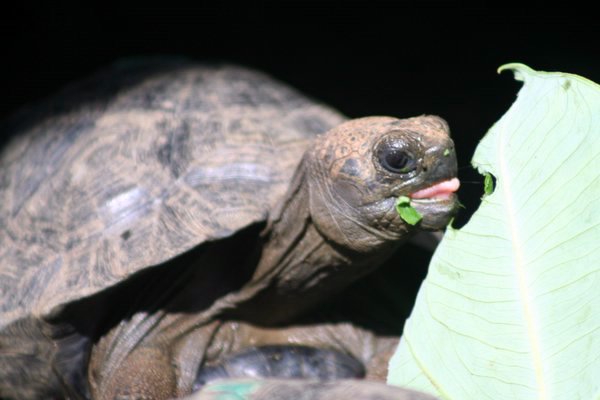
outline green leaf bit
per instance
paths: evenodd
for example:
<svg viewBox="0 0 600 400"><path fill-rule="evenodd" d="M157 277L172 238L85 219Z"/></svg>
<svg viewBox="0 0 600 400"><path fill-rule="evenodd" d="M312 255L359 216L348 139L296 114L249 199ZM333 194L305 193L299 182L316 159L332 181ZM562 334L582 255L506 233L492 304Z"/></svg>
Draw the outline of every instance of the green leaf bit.
<svg viewBox="0 0 600 400"><path fill-rule="evenodd" d="M411 225L415 225L422 219L422 215L415 209L410 205L410 198L406 196L399 196L396 202L396 210L402 219L407 223Z"/></svg>
<svg viewBox="0 0 600 400"><path fill-rule="evenodd" d="M486 173L484 179L484 195L487 196L492 194L494 190L494 185L492 176L490 173Z"/></svg>

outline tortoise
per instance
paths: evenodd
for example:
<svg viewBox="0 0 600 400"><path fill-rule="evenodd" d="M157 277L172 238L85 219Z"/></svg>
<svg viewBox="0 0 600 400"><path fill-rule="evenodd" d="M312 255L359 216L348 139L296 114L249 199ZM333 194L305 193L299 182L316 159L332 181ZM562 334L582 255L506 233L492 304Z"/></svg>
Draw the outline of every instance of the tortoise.
<svg viewBox="0 0 600 400"><path fill-rule="evenodd" d="M350 355L363 366L348 372L330 372L333 379L368 373L377 351L365 356L364 347L351 354L337 345L341 338L351 340L353 327L321 327L321 333L288 327L290 323L354 281L374 270L416 231L442 229L456 212L456 157L446 121L430 114L406 119L378 116L349 120L336 111L259 72L226 64L202 64L179 60L132 60L118 63L7 120L1 129L12 138L0 155L0 398L36 399L40 398L159 399L189 395L210 367L246 351L260 356L279 343L278 351L300 358L312 350L319 365L330 355L336 363L344 363ZM397 197L412 196L411 204L423 217L415 226L405 222L394 209ZM274 386L284 394L287 381Z"/></svg>

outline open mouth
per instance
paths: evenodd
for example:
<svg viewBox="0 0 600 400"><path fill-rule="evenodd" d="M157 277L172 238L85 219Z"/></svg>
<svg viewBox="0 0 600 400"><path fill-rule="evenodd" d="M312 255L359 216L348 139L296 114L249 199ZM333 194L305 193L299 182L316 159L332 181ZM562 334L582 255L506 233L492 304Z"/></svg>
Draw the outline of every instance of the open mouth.
<svg viewBox="0 0 600 400"><path fill-rule="evenodd" d="M455 193L461 184L457 178L451 178L437 183L426 188L417 191L409 195L410 200L410 204L423 218L420 223L421 228L427 230L440 230L445 228L455 214L457 210L458 201Z"/></svg>
<svg viewBox="0 0 600 400"><path fill-rule="evenodd" d="M413 200L445 200L449 199L454 196L454 193L460 188L460 182L457 177L443 181L439 182L433 185L413 193L409 197Z"/></svg>

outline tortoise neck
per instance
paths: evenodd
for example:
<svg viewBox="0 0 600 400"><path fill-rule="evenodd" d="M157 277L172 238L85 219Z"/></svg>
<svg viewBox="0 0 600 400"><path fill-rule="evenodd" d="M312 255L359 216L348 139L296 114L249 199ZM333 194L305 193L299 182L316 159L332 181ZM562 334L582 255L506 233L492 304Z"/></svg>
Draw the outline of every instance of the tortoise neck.
<svg viewBox="0 0 600 400"><path fill-rule="evenodd" d="M314 259L326 242L314 227L309 210L309 189L306 180L306 173L305 160L303 160L295 173L289 188L282 200L269 216L267 226L261 235L263 244L261 256L253 277L253 281L262 281L266 279L275 278L296 282L301 278L298 274L308 273L308 271L298 271L297 264L308 264L312 265L318 260Z"/></svg>
<svg viewBox="0 0 600 400"><path fill-rule="evenodd" d="M393 250L357 254L326 239L319 231L312 220L309 207L309 189L306 179L306 168L304 160L296 172L286 195L269 219L267 227L262 235L264 243L259 261L250 285L254 287L253 295L246 299L240 309L244 316L262 324L279 324L288 321L330 295L339 291L360 277L373 270L389 256Z"/></svg>

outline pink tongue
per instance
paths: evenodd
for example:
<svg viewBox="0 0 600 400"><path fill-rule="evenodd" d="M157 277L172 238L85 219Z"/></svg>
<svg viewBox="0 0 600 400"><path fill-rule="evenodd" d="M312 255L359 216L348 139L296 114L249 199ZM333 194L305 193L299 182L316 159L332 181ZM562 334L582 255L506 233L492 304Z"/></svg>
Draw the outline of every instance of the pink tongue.
<svg viewBox="0 0 600 400"><path fill-rule="evenodd" d="M446 198L459 189L460 183L457 178L452 178L452 179L441 182L424 189L418 191L409 196L413 199L436 198Z"/></svg>

